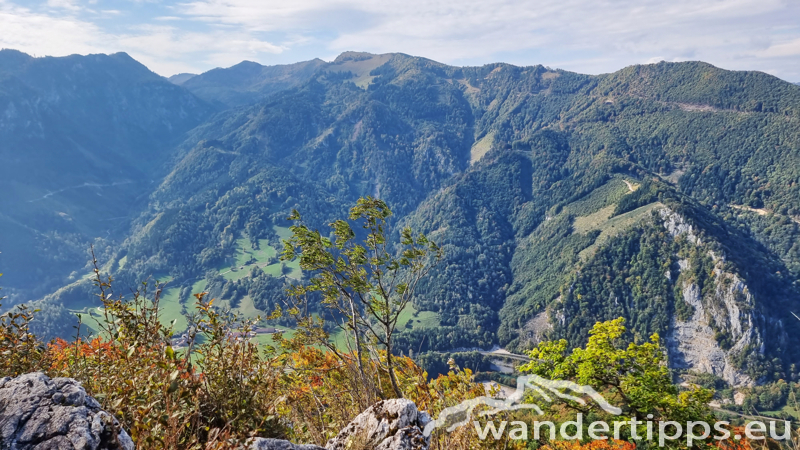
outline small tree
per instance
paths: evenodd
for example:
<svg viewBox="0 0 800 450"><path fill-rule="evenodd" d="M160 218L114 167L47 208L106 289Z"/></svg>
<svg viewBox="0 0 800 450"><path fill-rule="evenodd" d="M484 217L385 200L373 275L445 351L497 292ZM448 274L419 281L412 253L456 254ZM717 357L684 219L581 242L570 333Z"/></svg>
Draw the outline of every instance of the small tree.
<svg viewBox="0 0 800 450"><path fill-rule="evenodd" d="M668 420L683 422L690 420L710 420L711 414L708 405L714 392L698 387L681 393L673 383L666 362L666 354L657 334L652 335L649 342L625 344L622 337L626 331L623 317L610 321L596 323L590 332L590 336L586 348L576 348L568 353L566 340L543 342L528 354L534 360L520 367L521 372L531 373L553 380L571 380L581 384L588 385L607 396L609 402L622 408L625 414L642 420L650 413L657 421ZM569 406L580 410L597 409L596 405L590 404L585 407L571 402Z"/></svg>
<svg viewBox="0 0 800 450"><path fill-rule="evenodd" d="M312 275L308 283L295 285L289 291L292 303L290 313L298 317L300 325L317 341L341 357L346 357L331 344L319 320L315 322L308 312L307 294L318 291L322 296L322 302L345 318L342 327L352 336L356 361L361 377L366 381L363 360L365 350L370 351L379 359L379 349L385 350L386 368L395 397L403 396L398 385L393 358L394 344L393 337L402 311L413 301L418 283L430 270L432 261L441 258L442 250L423 234L414 234L408 226L400 232L400 248L397 252L390 250L386 237L386 221L393 213L381 199L360 198L350 212L349 219L360 224L367 234L363 241L359 243L355 232L347 220L337 220L331 224L333 240L321 235L319 231L309 229L302 221L299 212L293 211L289 219L298 223L291 227L292 237L287 241L281 259L287 261L299 257L300 268Z"/></svg>

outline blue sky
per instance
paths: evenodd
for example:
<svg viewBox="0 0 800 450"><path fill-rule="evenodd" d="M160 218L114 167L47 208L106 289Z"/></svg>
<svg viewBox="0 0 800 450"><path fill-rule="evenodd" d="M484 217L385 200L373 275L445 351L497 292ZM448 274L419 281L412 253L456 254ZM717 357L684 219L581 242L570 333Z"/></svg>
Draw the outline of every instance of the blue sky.
<svg viewBox="0 0 800 450"><path fill-rule="evenodd" d="M702 60L727 69L764 71L790 81L800 81L800 1L796 0L452 0L280 0L0 0L0 48L14 48L37 56L50 55L126 52L158 73L167 76L181 72L197 73L250 60L265 64L289 63L316 58L330 60L343 51L402 52L456 65L477 65L500 61L520 65L540 64L585 73L606 73L632 64L665 61Z"/></svg>

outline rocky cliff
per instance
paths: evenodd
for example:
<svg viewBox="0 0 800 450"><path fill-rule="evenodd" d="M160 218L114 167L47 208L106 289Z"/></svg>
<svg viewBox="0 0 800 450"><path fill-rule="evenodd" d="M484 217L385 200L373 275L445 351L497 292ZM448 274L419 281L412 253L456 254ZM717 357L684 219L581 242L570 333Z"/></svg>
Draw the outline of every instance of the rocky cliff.
<svg viewBox="0 0 800 450"><path fill-rule="evenodd" d="M711 260L711 271L707 289L701 289L697 281L688 275L694 268L695 273L704 268L692 267L693 262L686 258L678 260L680 277L675 281L682 294L682 300L692 308L691 316L687 318L672 317L672 328L667 340L671 365L676 368L714 374L732 385L752 385L757 381L745 373L742 360L750 350L763 355L765 348L765 337L764 328L769 321L757 308L753 293L732 266L726 263L725 256L714 251L698 237L693 226L677 213L665 208L659 212L665 228L674 239L685 238L687 244ZM782 322L778 320L771 325L778 329L777 338L785 341L785 333L781 333Z"/></svg>

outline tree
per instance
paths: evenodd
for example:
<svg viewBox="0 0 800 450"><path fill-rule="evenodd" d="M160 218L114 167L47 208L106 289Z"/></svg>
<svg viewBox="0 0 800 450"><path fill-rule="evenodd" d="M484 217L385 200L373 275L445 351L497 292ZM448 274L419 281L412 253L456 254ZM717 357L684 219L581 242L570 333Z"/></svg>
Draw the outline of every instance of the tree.
<svg viewBox="0 0 800 450"><path fill-rule="evenodd" d="M534 360L520 367L521 372L532 373L552 380L572 380L580 384L589 385L606 396L609 402L623 408L623 414L644 420L648 414L652 414L654 419L659 421L668 420L683 422L690 420L710 420L711 414L707 405L714 391L698 387L681 393L673 383L666 362L665 351L657 334L653 334L648 341L641 344L629 343L626 347L622 338L626 331L623 317L609 321L596 323L590 332L590 338L585 348L576 348L569 354L566 340L543 342L528 354ZM586 408L597 408L594 404ZM571 407L582 408L576 404Z"/></svg>
<svg viewBox="0 0 800 450"><path fill-rule="evenodd" d="M402 311L414 300L418 283L429 271L433 261L441 258L441 249L423 234L415 234L408 226L400 231L399 250L392 251L386 238L387 220L393 213L382 200L369 197L360 199L350 211L349 220L358 223L366 232L366 237L360 243L350 223L345 220L337 220L331 223L333 239L322 236L319 231L309 229L302 221L299 212L293 211L289 219L298 223L291 227L292 237L286 242L281 259L287 261L299 257L300 268L312 275L308 283L295 285L288 291L293 301L290 313L301 318L302 326L324 345L341 357L345 356L329 342L327 333L321 332L321 324L308 314L307 294L318 291L322 296L322 302L345 318L342 326L352 337L355 344L354 352L359 372L365 378L363 363L364 351L371 352L377 357L379 348L385 351L386 367L395 396L403 397L397 381L393 359L394 335Z"/></svg>

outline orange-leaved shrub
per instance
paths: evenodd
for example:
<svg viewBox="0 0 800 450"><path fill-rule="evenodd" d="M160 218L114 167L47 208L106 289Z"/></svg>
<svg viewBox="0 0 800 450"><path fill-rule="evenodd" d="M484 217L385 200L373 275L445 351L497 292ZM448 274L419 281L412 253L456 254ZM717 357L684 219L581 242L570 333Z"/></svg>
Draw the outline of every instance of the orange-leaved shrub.
<svg viewBox="0 0 800 450"><path fill-rule="evenodd" d="M304 342L301 336L291 339L275 336L276 345L261 347L249 339L255 323L214 307L204 294L197 294L196 312L189 318L186 344L174 349L172 327L160 321L159 304L162 284L151 290L146 282L128 298L113 295L111 278L103 279L96 267L95 280L103 307L97 335L89 337L80 332L73 341L59 339L44 344L31 333L28 326L35 312L23 307L0 317L0 377L40 371L52 377L71 377L81 382L88 394L94 396L106 410L115 415L140 449L217 449L240 448L250 437L275 437L322 445L368 406L379 400L373 392L393 393L392 383L385 368L386 354L378 354L365 360L368 367L362 374L345 358ZM472 381L470 372L453 367L451 373L431 382L426 373L406 357L395 358L396 380L404 395L435 416L440 410L484 393L482 385ZM453 433L437 433L433 438L433 449L484 448L486 444L479 444L471 428L466 427ZM368 373L375 390L366 390L360 383L364 373ZM490 448L507 448L493 443Z"/></svg>
<svg viewBox="0 0 800 450"><path fill-rule="evenodd" d="M548 443L540 448L540 450L636 450L636 445L630 442L616 439L607 439L605 440L596 440L587 442L575 441L561 441Z"/></svg>
<svg viewBox="0 0 800 450"><path fill-rule="evenodd" d="M71 377L81 382L88 394L94 396L105 409L117 417L140 449L192 449L233 448L253 436L287 437L287 426L277 417L278 385L284 371L280 358L264 353L251 341L237 336L246 336L253 330L253 323L216 310L203 294L197 295L197 311L190 319L188 346L182 349L172 348L172 327L161 323L159 313L160 284L150 296L146 283L128 299L112 296L111 279L101 280L99 269L94 269L103 313L98 335L91 338L78 337L71 342L60 339L44 344L29 332L28 325L33 318L33 313L25 308L0 316L0 353L7 355L0 364L0 376L14 376L33 371L42 371L52 377Z"/></svg>

